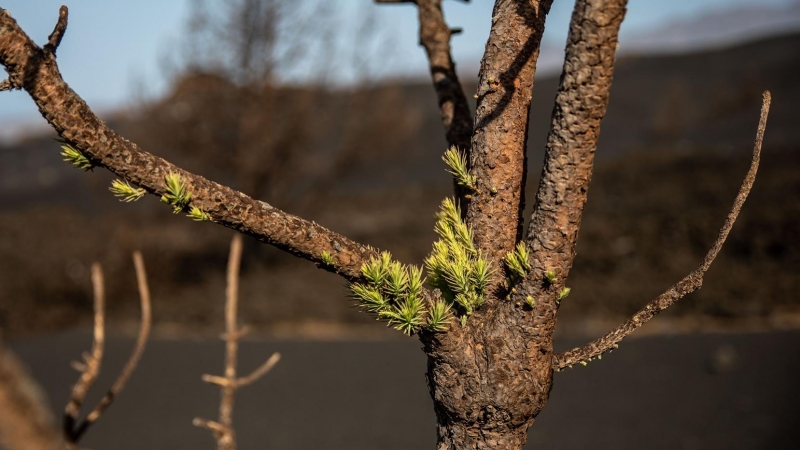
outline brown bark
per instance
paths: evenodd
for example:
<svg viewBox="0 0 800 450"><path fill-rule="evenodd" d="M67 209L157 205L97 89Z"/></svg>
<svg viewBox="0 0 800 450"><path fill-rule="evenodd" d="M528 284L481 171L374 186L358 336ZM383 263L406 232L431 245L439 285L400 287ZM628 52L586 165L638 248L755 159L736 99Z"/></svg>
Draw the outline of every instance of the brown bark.
<svg viewBox="0 0 800 450"><path fill-rule="evenodd" d="M254 237L259 240L311 261L322 263L322 252L329 252L334 258L334 264L320 266L350 279L359 279L361 264L376 254L375 250L355 242L320 225L286 213L268 204L184 170L158 157L139 149L137 145L118 135L96 116L87 105L63 80L57 66L54 53L44 51L33 43L6 10L0 10L0 62L9 73L11 82L27 91L48 123L65 139L86 155L94 164L108 169L117 175L144 188L149 192L159 196L165 193L164 177L170 173L179 173L187 183L192 195L192 206L197 206L208 214L212 221Z"/></svg>
<svg viewBox="0 0 800 450"><path fill-rule="evenodd" d="M467 207L466 218L475 233L476 245L495 268L501 267L502 258L513 249L521 234L523 196L526 173L526 150L530 107L535 69L546 16L553 0L498 0L494 7L490 34L481 64L477 94L478 99L471 145L471 171L477 178L477 189ZM494 294L502 282L502 270L497 270L489 290Z"/></svg>
<svg viewBox="0 0 800 450"><path fill-rule="evenodd" d="M536 281L527 280L510 294L510 299L491 304L471 317L465 329L452 330L447 336L434 336L426 347L429 355L428 377L439 421L439 449L460 449L521 448L525 442L527 429L547 402L552 382L552 337L557 309L556 295L560 286L553 286L546 293L548 299L540 299ZM565 237L558 245L536 246L531 262L541 281L543 263L564 251L570 265L587 186L600 122L606 109L618 29L624 14L625 0L582 0L577 3L572 20L565 64L547 150L545 186L540 188L539 214L549 217L571 217L571 221L551 219L541 221L549 233ZM490 251L496 261L510 251L518 238L519 211L508 206L521 207L521 184L504 195L499 191L495 197L485 195L487 179L497 176L499 180L522 183L525 138L528 98L508 100L517 104L508 117L499 112L495 126L476 127L473 143L473 161L483 161L475 166L475 174L484 174L480 193L471 205L470 223L476 231L476 240L484 236L484 252ZM508 10L508 1L495 12L495 24L504 20L497 12L516 13L527 9ZM505 207L506 215L480 214L492 211L493 199ZM510 44L501 45L490 38L486 54L508 48ZM497 67L497 60L485 58L483 68L490 71ZM536 308L525 307L524 298L536 294ZM527 97L532 86L517 80ZM510 32L493 28L493 32L508 37ZM479 106L477 116L486 118L486 111ZM495 157L479 159L479 147L484 149L482 155ZM522 54L529 50L518 45L516 50ZM533 68L522 69L532 77ZM482 88L491 73L481 79ZM476 141L484 142L484 147L476 146Z"/></svg>

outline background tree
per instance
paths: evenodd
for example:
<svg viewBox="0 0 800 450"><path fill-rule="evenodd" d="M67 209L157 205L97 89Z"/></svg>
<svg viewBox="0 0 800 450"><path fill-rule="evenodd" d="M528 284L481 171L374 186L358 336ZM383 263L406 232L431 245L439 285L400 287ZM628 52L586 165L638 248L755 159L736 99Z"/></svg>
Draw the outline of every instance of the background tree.
<svg viewBox="0 0 800 450"><path fill-rule="evenodd" d="M348 279L361 304L404 332L418 334L428 356L428 380L438 418L438 449L522 448L527 430L547 402L555 370L590 361L615 348L618 342L652 317L701 285L703 276L718 253L751 187L758 165L770 96L765 93L751 167L718 238L700 266L614 331L589 344L561 354L554 354L552 340L559 306L569 292L565 282L575 256L574 250L593 167L593 159L601 122L608 103L618 31L625 12L625 0L578 0L573 14L562 75L545 156L543 171L527 233L522 215L528 118L537 56L550 0L497 0L493 13L492 28L480 69L475 118L471 118L449 54L450 31L443 19L440 0L384 1L380 3L416 3L420 14L420 40L426 49L449 143L459 147L446 157L456 178L463 214L454 201L444 201L436 226L440 238L426 264L431 287L422 286L421 270L395 262L389 254L358 243L325 228L182 169L141 149L106 127L59 76L55 52L66 28L66 7L47 45L40 48L29 39L4 9L0 16L0 61L10 75L3 88L24 88L65 142L67 157L78 166L103 166L133 185L118 193L134 201L148 192L159 196L177 213L185 213L194 219L222 224L309 260Z"/></svg>

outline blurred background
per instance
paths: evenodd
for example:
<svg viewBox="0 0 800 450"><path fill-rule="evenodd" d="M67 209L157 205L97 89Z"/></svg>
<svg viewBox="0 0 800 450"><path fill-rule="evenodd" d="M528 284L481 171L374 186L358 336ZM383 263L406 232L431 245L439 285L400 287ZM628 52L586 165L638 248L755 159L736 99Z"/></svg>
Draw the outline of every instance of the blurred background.
<svg viewBox="0 0 800 450"><path fill-rule="evenodd" d="M530 439L541 448L779 448L796 444L800 394L786 376L797 371L800 339L800 142L800 1L793 0L697 0L690 2L631 0L623 27L611 101L597 152L597 163L570 282L572 293L559 315L559 346L576 345L611 328L697 266L714 240L749 163L762 90L770 89L773 99L759 176L752 194L703 287L649 324L627 354L605 366L565 375ZM446 144L423 49L418 46L416 8L342 0L192 0L127 2L86 0L70 5L70 26L58 53L65 80L120 134L175 164L393 254L404 263L420 263L434 241L433 214L452 186L440 157ZM72 380L66 365L52 367L87 346L92 307L89 266L101 261L107 274L109 331L122 337L135 331L139 313L130 253L138 248L144 252L154 299L154 341L141 369L174 363L171 354L219 355L186 377L211 411L216 393L198 383L200 373L222 364L221 347L204 342L222 329L225 261L232 231L177 216L151 196L134 204L119 203L108 191L112 175L100 169L86 174L61 161L55 137L24 92L3 92L0 103L0 328L41 380L57 407ZM286 403L271 406L269 441L250 439L279 448L309 448L341 442L349 449L431 447L436 432L423 379L424 357L413 340L401 338L352 306L341 279L270 247L246 240L242 273L241 319L255 329L254 353L291 348L274 376L287 384L262 388L266 398L288 391ZM534 91L530 125L528 199L534 199L573 1L556 0L548 19ZM453 52L467 96L472 101L480 58L488 35L493 1L444 1L448 25L465 30L453 38ZM130 425L136 406L125 412L123 394L104 432L99 424L86 440L97 448L201 448L211 442L180 411L186 401L165 408L180 425L115 443L112 417ZM54 25L60 1L9 0L1 2L35 41L43 43ZM653 394L644 377L656 373L667 383L646 423L669 423L672 434L651 425L637 442L629 428L647 405L637 400ZM302 409L296 421L328 403L352 406L350 413L319 412L318 441L291 433L299 423L276 424ZM370 392L369 369L376 378L397 380L395 401L380 383ZM259 431L258 412L254 404L241 425ZM319 370L328 367L327 378L301 381L296 374ZM568 431L592 422L592 439ZM184 348L201 338L209 352ZM712 386L719 390L717 401L705 402ZM135 376L129 390L148 390ZM352 422L374 423L369 434ZM380 409L360 417L369 403ZM415 430L386 439L402 427ZM129 393L131 403L147 396ZM186 362L175 373L188 373Z"/></svg>

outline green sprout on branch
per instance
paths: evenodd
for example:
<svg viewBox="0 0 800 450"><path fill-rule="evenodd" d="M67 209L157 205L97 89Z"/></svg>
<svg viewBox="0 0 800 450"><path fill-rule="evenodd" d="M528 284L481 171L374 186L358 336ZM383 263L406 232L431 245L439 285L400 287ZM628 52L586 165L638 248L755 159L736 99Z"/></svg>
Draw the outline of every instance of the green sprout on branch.
<svg viewBox="0 0 800 450"><path fill-rule="evenodd" d="M472 190L476 190L476 184L477 180L475 176L470 174L468 168L467 157L453 145L444 154L442 158L449 168L448 172L454 176L458 184Z"/></svg>
<svg viewBox="0 0 800 450"><path fill-rule="evenodd" d="M350 287L352 295L363 309L376 315L379 320L383 320L396 329L408 335L418 332L428 325L429 329L435 330L431 323L434 321L429 314L427 302L423 296L422 289L424 282L421 268L411 265L406 265L394 260L389 252L384 252L379 256L373 257L360 268L366 283L352 283ZM446 313L433 311L439 315L435 319L435 326L438 330L446 328L447 320ZM435 301L431 308L435 310L436 306ZM326 260L325 252L322 260Z"/></svg>
<svg viewBox="0 0 800 450"><path fill-rule="evenodd" d="M146 190L142 188L136 188L131 186L129 182L117 179L114 179L109 189L115 197L117 197L123 202L131 202L139 200L146 194Z"/></svg>
<svg viewBox="0 0 800 450"><path fill-rule="evenodd" d="M63 140L58 140L61 144L62 151L60 154L64 157L64 161L69 163L76 167L87 171L92 169L94 165L82 152Z"/></svg>
<svg viewBox="0 0 800 450"><path fill-rule="evenodd" d="M210 221L211 219L209 215L205 211L195 206L191 206L189 214L188 212L187 217L190 217L192 220L200 222L201 221Z"/></svg>
<svg viewBox="0 0 800 450"><path fill-rule="evenodd" d="M428 319L428 328L432 331L442 332L446 330L452 318L452 308L449 303L441 299L437 299L433 301L430 309Z"/></svg>
<svg viewBox="0 0 800 450"><path fill-rule="evenodd" d="M432 286L440 290L445 300L461 307L462 323L466 323L464 317L471 315L473 311L483 304L487 288L493 271L489 263L475 247L472 232L461 218L461 211L452 199L448 198L443 201L440 211L437 215L435 230L440 239L433 243L433 252L424 260Z"/></svg>
<svg viewBox="0 0 800 450"><path fill-rule="evenodd" d="M525 302L530 308L534 308L536 303L534 298L532 296L528 295L529 296L526 296Z"/></svg>
<svg viewBox="0 0 800 450"><path fill-rule="evenodd" d="M509 252L505 257L505 262L507 267L513 276L519 278L524 278L531 269L529 261L529 253L524 242L519 242L513 251Z"/></svg>
<svg viewBox="0 0 800 450"><path fill-rule="evenodd" d="M189 192L186 183L180 174L171 172L165 176L166 192L162 195L161 200L163 202L173 206L173 212L176 214L182 212L188 205L191 200L191 192Z"/></svg>
<svg viewBox="0 0 800 450"><path fill-rule="evenodd" d="M567 298L571 291L571 288L567 287L564 287L559 293L556 300L557 304L558 304L566 298Z"/></svg>
<svg viewBox="0 0 800 450"><path fill-rule="evenodd" d="M551 285L555 284L558 280L557 276L553 270L548 270L545 275L545 279L547 283Z"/></svg>
<svg viewBox="0 0 800 450"><path fill-rule="evenodd" d="M321 255L323 265L330 267L334 265L334 262L333 257L329 251L323 251L322 256Z"/></svg>

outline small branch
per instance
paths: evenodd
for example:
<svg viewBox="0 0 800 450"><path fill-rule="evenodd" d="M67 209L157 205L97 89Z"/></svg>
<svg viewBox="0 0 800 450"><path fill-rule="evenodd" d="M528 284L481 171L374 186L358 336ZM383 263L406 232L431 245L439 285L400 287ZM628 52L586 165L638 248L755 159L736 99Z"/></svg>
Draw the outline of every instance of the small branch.
<svg viewBox="0 0 800 450"><path fill-rule="evenodd" d="M78 441L74 433L74 427L83 404L89 391L96 380L101 367L104 348L104 335L105 315L104 309L105 299L104 284L102 268L99 263L93 263L91 270L91 276L94 293L94 329L92 349L90 354L84 354L84 363L85 369L73 387L70 399L65 409L63 420L63 431L68 440L74 443Z"/></svg>
<svg viewBox="0 0 800 450"><path fill-rule="evenodd" d="M222 434L227 432L227 429L222 425L217 422L205 419L199 418L194 418L192 422L195 426L207 429L215 433Z"/></svg>
<svg viewBox="0 0 800 450"><path fill-rule="evenodd" d="M1 81L0 82L0 92L7 91L15 90L20 88L14 84L9 80L11 79L5 79Z"/></svg>
<svg viewBox="0 0 800 450"><path fill-rule="evenodd" d="M445 20L442 9L442 0L376 0L376 3L388 4L393 3L414 3L418 6L419 29L419 42L425 49L429 62L430 71L440 110L449 148L454 146L468 156L471 147L472 123L472 118L467 101L455 69L455 64L452 58L450 44L450 36L459 32L450 29ZM456 184L455 189L458 197L463 197L470 192Z"/></svg>
<svg viewBox="0 0 800 450"><path fill-rule="evenodd" d="M60 136L86 156L93 164L107 168L116 175L160 197L166 193L165 176L171 173L180 175L192 195L189 207L196 207L206 213L211 221L248 235L312 262L321 263L324 251L335 255L335 265L323 267L352 281L361 279L360 269L362 264L378 254L374 249L353 241L318 224L287 213L232 189L186 171L162 159L140 149L137 145L118 135L96 116L85 102L64 82L53 59L28 37L6 10L0 10L0 62L9 73L10 79L21 84L34 101L44 117Z"/></svg>
<svg viewBox="0 0 800 450"><path fill-rule="evenodd" d="M222 336L226 343L225 366L225 377L203 374L201 379L205 382L221 386L221 396L218 422L195 418L193 424L213 431L216 439L218 450L236 450L235 434L233 427L233 413L235 394L236 390L255 381L268 372L280 360L280 355L276 353L271 356L268 361L248 376L241 378L237 378L238 343L245 330L238 328L237 319L239 288L239 278L242 247L241 235L235 235L232 240L228 262L227 276L225 315L226 331Z"/></svg>
<svg viewBox="0 0 800 450"><path fill-rule="evenodd" d="M61 5L59 12L59 17L56 25L53 31L48 38L48 43L44 46L44 50L54 55L55 57L56 51L60 44L66 31L68 23L68 9L66 5Z"/></svg>
<svg viewBox="0 0 800 450"><path fill-rule="evenodd" d="M706 255L701 265L634 315L626 322L604 336L588 344L554 356L553 365L554 369L562 369L581 362L585 362L601 355L607 351L617 347L621 340L646 323L659 313L669 307L688 294L700 288L703 282L703 277L720 251L754 183L759 164L762 145L770 106L771 98L769 91L764 91L760 119L753 151L751 165L744 179L730 211L716 241Z"/></svg>
<svg viewBox="0 0 800 450"><path fill-rule="evenodd" d="M152 324L151 301L144 262L140 252L136 251L133 256L138 288L140 296L141 320L140 327L134 348L122 371L113 384L111 388L78 428L75 433L77 440L84 433L89 426L98 420L122 390L138 365L147 343Z"/></svg>
<svg viewBox="0 0 800 450"><path fill-rule="evenodd" d="M264 364L255 370L248 376L237 379L236 384L237 388L251 384L259 379L268 372L279 362L281 358L281 353L275 352Z"/></svg>

